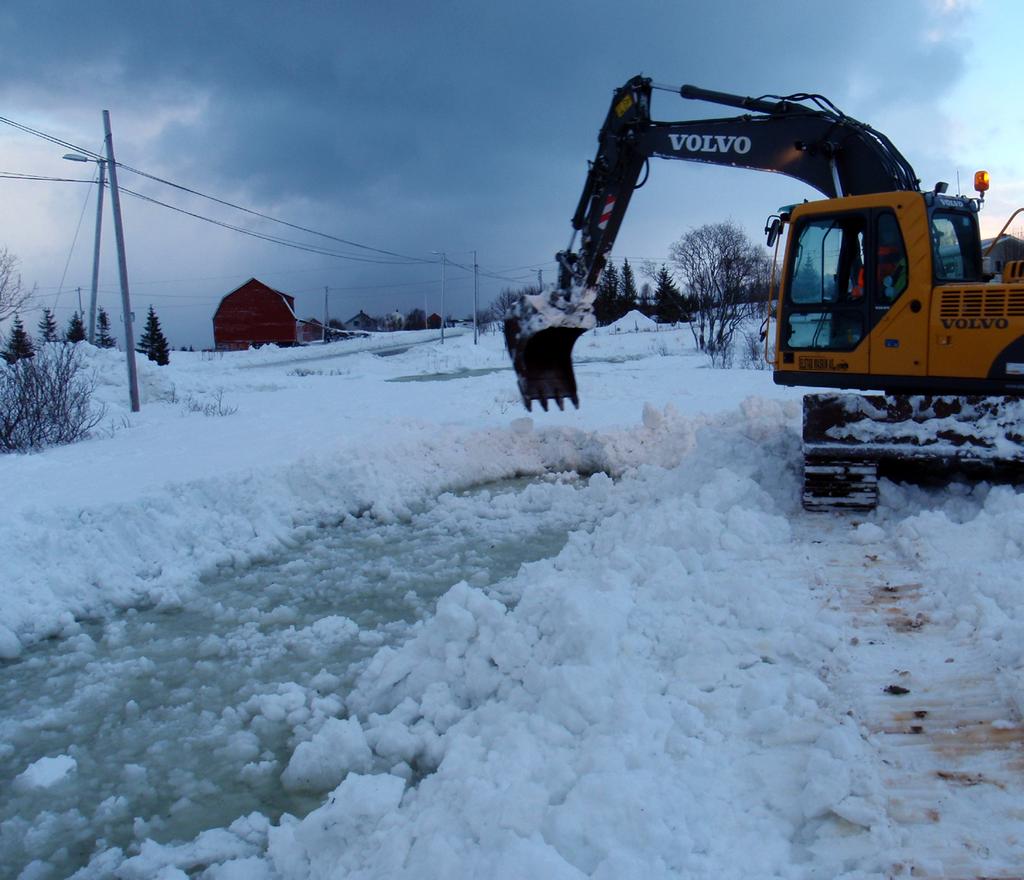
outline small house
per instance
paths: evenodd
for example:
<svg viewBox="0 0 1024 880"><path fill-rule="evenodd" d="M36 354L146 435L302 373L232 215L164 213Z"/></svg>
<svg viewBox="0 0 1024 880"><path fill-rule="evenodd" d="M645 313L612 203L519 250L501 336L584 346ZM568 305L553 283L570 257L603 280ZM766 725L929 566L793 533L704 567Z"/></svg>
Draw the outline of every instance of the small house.
<svg viewBox="0 0 1024 880"><path fill-rule="evenodd" d="M1001 274L1005 262L1024 259L1024 240L1012 234L1004 234L988 254L989 249L992 245L993 238L986 239L981 242L983 254L987 254L985 258L985 271Z"/></svg>
<svg viewBox="0 0 1024 880"><path fill-rule="evenodd" d="M376 320L361 310L357 314L345 322L345 328L349 330L374 331L378 329Z"/></svg>

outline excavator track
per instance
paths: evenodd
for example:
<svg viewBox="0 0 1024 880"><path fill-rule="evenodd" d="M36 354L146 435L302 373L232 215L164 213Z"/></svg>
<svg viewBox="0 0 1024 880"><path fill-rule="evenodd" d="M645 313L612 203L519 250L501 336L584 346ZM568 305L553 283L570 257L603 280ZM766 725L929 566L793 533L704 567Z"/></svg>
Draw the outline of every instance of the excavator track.
<svg viewBox="0 0 1024 880"><path fill-rule="evenodd" d="M947 482L957 474L978 478L1017 482L1024 481L1024 401L1016 397L893 395L864 395L853 393L806 394L803 404L804 485L803 506L809 510L873 509L878 501L878 476Z"/></svg>
<svg viewBox="0 0 1024 880"><path fill-rule="evenodd" d="M809 511L850 510L871 510L878 504L878 463L826 458L805 457L804 469L803 507Z"/></svg>

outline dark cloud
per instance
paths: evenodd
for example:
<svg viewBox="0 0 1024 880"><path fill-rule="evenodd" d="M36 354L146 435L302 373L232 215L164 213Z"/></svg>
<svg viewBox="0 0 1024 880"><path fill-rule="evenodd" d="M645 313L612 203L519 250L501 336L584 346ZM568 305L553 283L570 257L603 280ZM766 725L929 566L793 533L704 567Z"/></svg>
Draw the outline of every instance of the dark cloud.
<svg viewBox="0 0 1024 880"><path fill-rule="evenodd" d="M0 91L12 118L30 106L52 118L110 107L120 125L188 107L119 150L119 159L268 210L302 208L295 220L382 247L409 252L476 247L497 264L522 265L549 259L567 240L571 215L612 89L637 72L676 86L686 81L743 94L819 91L865 122L902 101L926 105L941 98L962 74L954 35L935 36L936 7L929 2L832 4L806 1L769 4L599 0L486 2L250 2L244 3L40 3L0 14L6 48L0 59ZM662 119L721 113L659 92L654 112ZM689 206L673 204L671 240L689 224ZM351 273L378 283L381 271L349 267ZM734 196L742 212L745 192Z"/></svg>

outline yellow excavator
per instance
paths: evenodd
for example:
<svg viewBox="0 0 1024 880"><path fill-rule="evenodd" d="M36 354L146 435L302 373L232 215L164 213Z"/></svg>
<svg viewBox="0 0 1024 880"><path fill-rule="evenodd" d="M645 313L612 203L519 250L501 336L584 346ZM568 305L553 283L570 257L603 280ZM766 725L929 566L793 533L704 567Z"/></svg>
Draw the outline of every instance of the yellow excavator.
<svg viewBox="0 0 1024 880"><path fill-rule="evenodd" d="M788 231L784 255L767 303L774 323L774 347L765 351L777 384L835 390L804 395L804 506L810 509L869 509L876 504L879 472L905 476L916 470L1022 476L1024 468L1024 262L1005 262L999 281L985 271L977 216L990 182L986 171L975 174L976 198L948 194L945 183L923 192L912 167L885 135L848 116L819 94L745 97L683 85L680 96L737 108L745 112L726 118L663 122L650 116L653 81L639 75L615 91L575 215L570 246L558 254L559 280L551 289L523 298L505 320L505 337L525 405L579 403L570 352L578 336L595 325L592 305L596 286L635 189L646 182L650 158L667 158L781 173L810 184L827 198L790 207L771 216L764 231L777 259L782 233Z"/></svg>

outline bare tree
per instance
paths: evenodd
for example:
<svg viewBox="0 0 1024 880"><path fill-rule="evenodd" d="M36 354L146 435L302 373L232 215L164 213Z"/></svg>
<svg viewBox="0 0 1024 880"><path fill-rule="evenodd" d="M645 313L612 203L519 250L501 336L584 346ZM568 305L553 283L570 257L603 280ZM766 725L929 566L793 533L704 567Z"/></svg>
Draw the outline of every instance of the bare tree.
<svg viewBox="0 0 1024 880"><path fill-rule="evenodd" d="M504 288L491 303L490 309L495 319L502 320L513 311L524 296L538 294L542 290L536 286L529 286L520 289Z"/></svg>
<svg viewBox="0 0 1024 880"><path fill-rule="evenodd" d="M476 320L479 333L485 334L500 332L502 324L502 316L497 314L493 305L480 309L476 313Z"/></svg>
<svg viewBox="0 0 1024 880"><path fill-rule="evenodd" d="M670 256L676 268L681 285L691 298L694 308L691 327L697 346L709 355L714 366L727 367L731 360L733 335L748 314L747 305L761 285L764 273L764 255L732 221L696 227L670 246Z"/></svg>
<svg viewBox="0 0 1024 880"><path fill-rule="evenodd" d="M20 274L17 270L18 259L5 248L0 248L0 321L4 320L20 310L27 302L32 294L31 290L23 288Z"/></svg>

